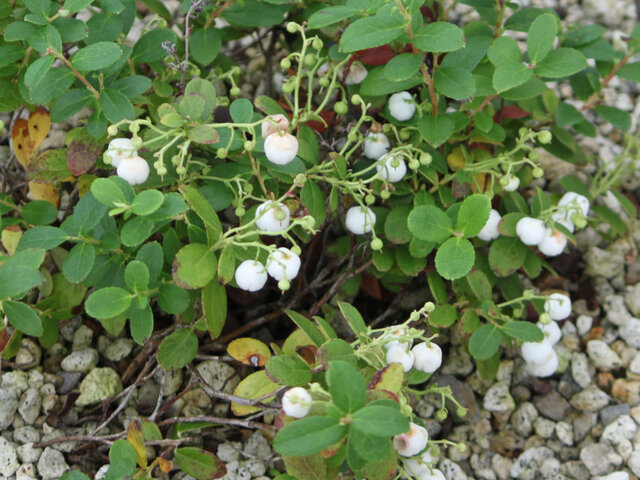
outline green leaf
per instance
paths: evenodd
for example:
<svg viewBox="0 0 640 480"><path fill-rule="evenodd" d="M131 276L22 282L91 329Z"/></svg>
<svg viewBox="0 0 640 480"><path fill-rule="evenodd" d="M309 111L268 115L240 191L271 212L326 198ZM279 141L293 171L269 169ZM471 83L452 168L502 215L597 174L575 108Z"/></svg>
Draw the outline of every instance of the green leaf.
<svg viewBox="0 0 640 480"><path fill-rule="evenodd" d="M146 190L137 194L132 204L132 211L135 215L144 216L152 214L160 208L164 201L164 196L159 190Z"/></svg>
<svg viewBox="0 0 640 480"><path fill-rule="evenodd" d="M192 243L181 248L177 254L173 264L173 280L180 286L187 289L194 289L203 287L209 283L215 276L217 271L217 260L216 256L208 246L197 243Z"/></svg>
<svg viewBox="0 0 640 480"><path fill-rule="evenodd" d="M556 16L549 13L538 16L533 22L528 30L527 45L527 52L532 63L537 63L545 58L552 49L557 32L557 21Z"/></svg>
<svg viewBox="0 0 640 480"><path fill-rule="evenodd" d="M437 52L437 53L454 51L464 47L464 31L452 23L446 22L433 22L419 27L414 30L413 45L424 52Z"/></svg>
<svg viewBox="0 0 640 480"><path fill-rule="evenodd" d="M125 94L117 90L109 88L105 88L102 92L100 98L100 102L105 116L109 122L116 123L124 119L133 120L135 117L132 104Z"/></svg>
<svg viewBox="0 0 640 480"><path fill-rule="evenodd" d="M195 358L198 348L198 339L195 333L190 328L182 328L172 333L163 339L158 349L157 358L163 369L168 370L175 368L183 368Z"/></svg>
<svg viewBox="0 0 640 480"><path fill-rule="evenodd" d="M176 33L167 28L157 28L142 35L133 48L131 59L136 63L148 63L160 60L166 56L166 52L162 47L162 42L169 42L175 44L177 39Z"/></svg>
<svg viewBox="0 0 640 480"><path fill-rule="evenodd" d="M146 217L134 217L123 226L121 230L121 237L122 243L126 246L131 247L140 245L142 243L150 236L154 226L154 222Z"/></svg>
<svg viewBox="0 0 640 480"><path fill-rule="evenodd" d="M432 312L429 314L428 321L429 324L438 327L447 328L454 324L458 317L457 309L453 305L445 304L441 304L435 306Z"/></svg>
<svg viewBox="0 0 640 480"><path fill-rule="evenodd" d="M419 71L420 67L424 62L422 55L407 53L403 53L393 57L384 67L383 71L385 78L393 82L403 81L409 79Z"/></svg>
<svg viewBox="0 0 640 480"><path fill-rule="evenodd" d="M473 97L476 87L475 80L471 72L463 68L457 67L440 67L434 74L434 83L435 87L439 93L447 97L457 100L461 100Z"/></svg>
<svg viewBox="0 0 640 480"><path fill-rule="evenodd" d="M527 32L531 24L538 16L553 10L547 9L529 7L520 9L510 16L507 19L504 25L505 29L523 32Z"/></svg>
<svg viewBox="0 0 640 480"><path fill-rule="evenodd" d="M501 236L492 242L489 252L489 264L493 272L497 275L501 277L507 276L519 269L524 263L527 253L527 247L516 237L507 237Z"/></svg>
<svg viewBox="0 0 640 480"><path fill-rule="evenodd" d="M499 329L495 326L491 324L485 324L476 330L471 337L469 344L469 353L477 360L485 360L493 356L497 352L501 342L501 334Z"/></svg>
<svg viewBox="0 0 640 480"><path fill-rule="evenodd" d="M291 474L281 474L274 478L274 480L326 480L326 476L327 466L324 459L320 453L315 454L295 457L291 456L282 456L286 471Z"/></svg>
<svg viewBox="0 0 640 480"><path fill-rule="evenodd" d="M343 33L340 40L340 50L347 53L371 48L383 45L392 41L400 35L404 29L403 21L397 17L383 15L370 17L360 18L348 26Z"/></svg>
<svg viewBox="0 0 640 480"><path fill-rule="evenodd" d="M409 422L406 416L401 413L399 409L386 406L367 406L359 410L352 415L352 426L369 435L380 437L387 437L403 433L409 431ZM382 441L378 437L377 441Z"/></svg>
<svg viewBox="0 0 640 480"><path fill-rule="evenodd" d="M2 306L5 315L12 326L26 335L36 336L37 337L43 334L43 328L42 321L31 307L23 303L9 300L2 301Z"/></svg>
<svg viewBox="0 0 640 480"><path fill-rule="evenodd" d="M249 100L244 98L240 98L233 101L229 108L229 112L231 116L233 121L237 123L250 123L253 117L253 105Z"/></svg>
<svg viewBox="0 0 640 480"><path fill-rule="evenodd" d="M131 474L136 470L137 460L134 447L126 439L118 439L111 445L109 452L109 458L110 466L105 478L119 478L132 475Z"/></svg>
<svg viewBox="0 0 640 480"><path fill-rule="evenodd" d="M194 186L188 186L183 188L182 193L184 198L191 207L202 220L204 223L207 230L209 243L212 244L219 238L222 233L222 226L218 217L210 203L206 199Z"/></svg>
<svg viewBox="0 0 640 480"><path fill-rule="evenodd" d="M640 82L640 62L631 62L633 63L628 63L622 66L617 72L618 77L622 78L636 82Z"/></svg>
<svg viewBox="0 0 640 480"><path fill-rule="evenodd" d="M141 0L142 3L148 7L150 11L159 15L163 18L169 22L172 20L171 14L162 1L158 0Z"/></svg>
<svg viewBox="0 0 640 480"><path fill-rule="evenodd" d="M500 65L495 70L492 80L492 84L495 90L499 93L523 85L531 79L533 75L533 71L529 68L521 63L510 63L508 64Z"/></svg>
<svg viewBox="0 0 640 480"><path fill-rule="evenodd" d="M197 143L210 145L216 143L221 140L217 130L213 126L209 125L196 125L187 129L187 137L191 140Z"/></svg>
<svg viewBox="0 0 640 480"><path fill-rule="evenodd" d="M452 237L447 240L438 248L435 259L436 269L441 276L447 279L452 280L464 277L471 269L475 261L475 251L470 241L464 238L456 237Z"/></svg>
<svg viewBox="0 0 640 480"><path fill-rule="evenodd" d="M572 105L561 101L556 112L556 121L558 126L563 127L571 126L583 121L585 117Z"/></svg>
<svg viewBox="0 0 640 480"><path fill-rule="evenodd" d="M7 265L6 263L0 267L0 300L5 299L10 297L14 298L18 298L22 295L43 282L42 276L37 269L30 266L24 265L11 264Z"/></svg>
<svg viewBox="0 0 640 480"><path fill-rule="evenodd" d="M124 194L118 185L109 178L96 178L91 185L91 191L93 195L99 202L108 207L112 207L116 204L127 204Z"/></svg>
<svg viewBox="0 0 640 480"><path fill-rule="evenodd" d="M339 301L338 306L343 316L344 316L352 330L356 335L356 336L360 337L366 334L367 328L363 318L359 312L355 307L348 303Z"/></svg>
<svg viewBox="0 0 640 480"><path fill-rule="evenodd" d="M88 297L85 303L85 308L88 314L99 320L112 318L125 312L131 304L132 300L132 295L127 291L118 287L107 287L95 291Z"/></svg>
<svg viewBox="0 0 640 480"><path fill-rule="evenodd" d="M90 91L84 88L78 88L69 90L53 101L51 108L51 119L55 122L60 122L69 118L78 112L83 108L88 105L91 100L95 98Z"/></svg>
<svg viewBox="0 0 640 480"><path fill-rule="evenodd" d="M534 323L523 321L519 321L510 321L504 324L502 328L503 332L514 339L526 342L539 342L543 340L544 336L542 332Z"/></svg>
<svg viewBox="0 0 640 480"><path fill-rule="evenodd" d="M133 260L128 263L125 269L125 282L128 288L134 292L142 292L148 288L150 275L148 267L144 262L137 260Z"/></svg>
<svg viewBox="0 0 640 480"><path fill-rule="evenodd" d="M225 287L219 283L214 279L202 289L201 300L207 328L212 339L217 338L221 333L226 320L227 310L227 297Z"/></svg>
<svg viewBox="0 0 640 480"><path fill-rule="evenodd" d="M75 13L79 12L90 5L94 0L65 0L64 5L63 5L65 9L69 10L70 13Z"/></svg>
<svg viewBox="0 0 640 480"><path fill-rule="evenodd" d="M23 207L21 212L22 218L30 224L35 225L47 225L52 223L57 219L58 213L57 208L47 201L36 200L28 203Z"/></svg>
<svg viewBox="0 0 640 480"><path fill-rule="evenodd" d="M535 72L538 76L555 79L567 77L575 74L583 70L588 67L586 59L582 53L574 49L568 48L559 48L552 51L541 61L535 66Z"/></svg>
<svg viewBox="0 0 640 480"><path fill-rule="evenodd" d="M248 27L267 27L275 25L281 25L284 21L284 16L290 7L288 4L282 5L275 5L265 2L261 2L254 0L246 0L241 3L232 3L230 7L225 10L222 16L231 23L239 26Z"/></svg>
<svg viewBox="0 0 640 480"><path fill-rule="evenodd" d="M204 66L209 65L216 57L220 51L222 43L221 37L216 29L212 28L202 28L196 30L192 35L190 39L190 52L196 62Z"/></svg>
<svg viewBox="0 0 640 480"><path fill-rule="evenodd" d="M485 195L479 194L472 194L464 200L458 213L457 223L455 229L463 234L467 238L476 236L483 228L488 220L491 209L491 202Z"/></svg>
<svg viewBox="0 0 640 480"><path fill-rule="evenodd" d="M347 4L348 5L336 5L323 8L313 13L308 20L308 27L311 29L319 29L334 24L350 17L358 13L359 9L356 6Z"/></svg>
<svg viewBox="0 0 640 480"><path fill-rule="evenodd" d="M491 63L497 67L509 64L522 63L522 54L518 45L513 38L506 36L502 36L497 38L489 48L487 54Z"/></svg>
<svg viewBox="0 0 640 480"><path fill-rule="evenodd" d="M47 55L39 58L30 65L25 73L24 80L25 85L28 89L32 89L38 85L44 78L46 74L50 69L55 59L54 55Z"/></svg>
<svg viewBox="0 0 640 480"><path fill-rule="evenodd" d="M299 357L295 357L284 355L277 355L269 359L266 365L266 370L267 374L274 382L291 387L298 386L303 386L310 382L312 377L311 371L309 365Z"/></svg>
<svg viewBox="0 0 640 480"><path fill-rule="evenodd" d="M596 113L605 120L612 124L614 126L626 131L630 130L631 124L631 117L630 113L615 107L604 105L597 105L595 108Z"/></svg>
<svg viewBox="0 0 640 480"><path fill-rule="evenodd" d="M366 401L366 384L364 378L353 365L345 361L337 360L330 362L326 375L326 379L333 402L336 406L346 413L352 413L363 407Z"/></svg>
<svg viewBox="0 0 640 480"><path fill-rule="evenodd" d="M317 326L307 318L301 314L297 312L290 310L285 310L285 312L294 323L305 333L318 348L325 342L325 338Z"/></svg>
<svg viewBox="0 0 640 480"><path fill-rule="evenodd" d="M327 209L324 195L322 191L315 182L311 180L307 180L300 192L300 198L302 202L309 210L310 215L314 218L316 227L323 225L326 218L326 211Z"/></svg>
<svg viewBox="0 0 640 480"><path fill-rule="evenodd" d="M385 220L384 229L386 237L392 242L396 244L404 244L409 242L413 237L407 225L408 216L412 209L411 205L403 205L391 209Z"/></svg>
<svg viewBox="0 0 640 480"><path fill-rule="evenodd" d="M111 83L110 87L121 92L128 97L134 97L142 94L151 88L152 84L151 80L147 77L140 75L133 75L121 78Z"/></svg>
<svg viewBox="0 0 640 480"><path fill-rule="evenodd" d="M385 67L382 66L371 69L360 86L360 94L366 96L380 96L406 90L422 83L422 78L419 72L404 80L398 81L394 81L390 80L385 77Z"/></svg>
<svg viewBox="0 0 640 480"><path fill-rule="evenodd" d="M44 248L42 249L50 250L56 247L68 239L68 236L65 232L58 228L49 226L39 226L28 229L22 236L19 245L20 250L31 248Z"/></svg>
<svg viewBox="0 0 640 480"><path fill-rule="evenodd" d="M153 334L154 320L153 313L149 305L144 309L133 309L128 313L130 325L131 336L135 342L141 345Z"/></svg>
<svg viewBox="0 0 640 480"><path fill-rule="evenodd" d="M70 250L65 259L62 267L62 271L67 280L73 283L79 283L87 277L91 270L95 261L95 248L90 244L81 241Z"/></svg>
<svg viewBox="0 0 640 480"><path fill-rule="evenodd" d="M445 212L433 205L419 205L412 210L407 219L408 230L416 237L420 239L437 243L442 241L449 237L453 231L451 218Z"/></svg>
<svg viewBox="0 0 640 480"><path fill-rule="evenodd" d="M600 219L611 226L618 234L622 235L626 234L628 228L626 222L616 213L610 209L602 205L595 205L590 208L596 215Z"/></svg>
<svg viewBox="0 0 640 480"><path fill-rule="evenodd" d="M492 296L492 286L487 277L482 271L478 270L472 270L466 277L467 282L468 282L471 289L478 299L483 300L490 300Z"/></svg>
<svg viewBox="0 0 640 480"><path fill-rule="evenodd" d="M198 480L211 480L219 478L225 475L227 471L225 464L214 454L196 447L183 447L175 449L175 460L180 469L190 476Z"/></svg>
<svg viewBox="0 0 640 480"><path fill-rule="evenodd" d="M73 471L68 471L61 476L59 480L91 480L85 474L79 471L71 470Z"/></svg>
<svg viewBox="0 0 640 480"><path fill-rule="evenodd" d="M450 115L441 114L437 116L429 115L423 115L417 122L417 126L422 138L435 148L440 146L450 138L454 131L455 122Z"/></svg>
<svg viewBox="0 0 640 480"><path fill-rule="evenodd" d="M92 71L104 69L113 64L121 57L123 53L119 46L113 42L98 42L78 50L71 58L71 63L76 69L82 72Z"/></svg>
<svg viewBox="0 0 640 480"><path fill-rule="evenodd" d="M282 455L295 456L309 455L319 452L325 448L334 444L343 438L347 434L348 426L339 424L339 420L324 416L312 416L297 420L281 429L274 438L273 443L274 449Z"/></svg>
<svg viewBox="0 0 640 480"><path fill-rule="evenodd" d="M184 312L188 308L190 301L189 294L185 289L173 284L164 284L160 286L158 294L158 304L163 311L170 314L179 314Z"/></svg>

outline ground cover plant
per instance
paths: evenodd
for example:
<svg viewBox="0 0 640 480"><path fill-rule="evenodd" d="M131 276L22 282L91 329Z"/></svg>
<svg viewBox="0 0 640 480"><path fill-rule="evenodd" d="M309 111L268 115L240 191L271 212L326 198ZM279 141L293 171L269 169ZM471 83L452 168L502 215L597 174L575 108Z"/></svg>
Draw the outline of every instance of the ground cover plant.
<svg viewBox="0 0 640 480"><path fill-rule="evenodd" d="M231 2L184 1L176 15L156 0L13 0L0 7L0 110L15 113L8 125L16 169L6 169L1 200L3 259L0 269L0 301L5 320L0 331L1 358L10 365L24 337L34 337L46 349L58 341L60 326L76 315L97 321L108 334L129 336L166 371L193 365L199 352L225 354L251 372L225 397L242 426L261 418L285 464L281 478L332 478L347 473L359 478L443 478L430 462L447 439L430 439L412 411L412 401L425 394L442 397L438 420L448 416L446 404L465 414L448 389L429 382L444 355L435 340L440 332L456 332L484 378L496 376L502 350L520 348L532 376L549 377L557 371L558 322L572 313L568 293L539 288L534 281L545 271L554 274L554 261L570 249L576 232L588 225L605 225L600 234L613 237L627 233L624 220L597 200L607 195L632 218L636 216L634 201L618 189L621 179L637 168L638 142L629 113L605 102L602 92L614 78L640 82L640 26L615 45L603 37L607 29L596 25L564 25L553 9L527 8L501 0L467 0L477 15L465 25L449 21L451 2L405 0L328 2L275 0ZM110 441L108 478L152 477L178 468L197 479L223 477L225 465L208 450L182 444L173 430L158 428L154 418L135 423ZM585 154L575 138L593 135L606 123L619 130L624 152L609 163ZM593 168L591 177L564 176L553 189L545 188L542 154ZM426 297L399 321L394 301L407 289L420 289ZM74 120L62 147L41 149L53 125ZM175 436L164 454L148 462L143 445ZM269 344L245 335L269 322L278 336ZM574 98L562 101L555 88L558 83L570 86ZM262 59L257 67L245 54L247 40ZM225 418L198 427L215 429ZM75 470L64 478L86 478Z"/></svg>

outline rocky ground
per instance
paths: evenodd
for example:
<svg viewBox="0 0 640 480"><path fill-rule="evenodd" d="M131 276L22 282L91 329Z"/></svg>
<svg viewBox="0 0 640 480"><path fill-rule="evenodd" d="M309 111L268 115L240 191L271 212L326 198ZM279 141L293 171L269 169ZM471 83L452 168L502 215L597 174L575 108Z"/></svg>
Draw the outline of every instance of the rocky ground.
<svg viewBox="0 0 640 480"><path fill-rule="evenodd" d="M463 452L454 447L443 449L437 463L448 480L565 479L628 480L640 477L640 280L640 221L626 218L630 233L610 244L591 227L577 234L578 245L565 254L557 266L562 278L545 278L546 286L567 290L573 298L573 315L562 323L563 338L556 348L561 359L558 373L549 379L535 379L526 374L519 352L506 352L495 381L482 380L457 337L442 336L438 341L447 353L436 382L450 385L455 395L469 411L465 418L450 418L443 422L435 421L433 399L423 398L414 406L433 436L463 442L468 446ZM3 363L0 387L0 480L57 479L70 467L101 476L108 461L107 446L88 442L88 438L110 440L110 435L123 431L132 419L184 417L227 416L228 404L222 401L212 407L211 390L230 394L238 381L237 372L224 357L199 356L196 367L166 373L147 359L147 351L126 338L109 337L96 322L79 317L63 326L59 342L45 351L34 341L26 339L13 363ZM270 432L228 425L220 428L182 432L195 444L216 452L227 465L227 480L268 479L278 462L270 446ZM569 22L599 22L608 26L611 38L618 39L635 24L635 8L631 0L539 0L520 3L558 7ZM606 94L607 103L633 112L636 127L640 113L637 91L626 83L612 82ZM605 163L621 151L619 134L604 126L600 137L581 141ZM590 167L579 169L553 158L543 158L546 171L553 171L549 187L564 174L590 175ZM168 444L160 440L147 448L149 457L161 454ZM624 187L637 193L640 183L637 175L626 178ZM102 401L115 395L116 414L104 411ZM0 161L7 162L8 146L0 147ZM461 16L469 15L469 9L463 6L456 12ZM180 473L167 476L173 479L190 479ZM561 94L568 94L564 85L557 85ZM59 127L61 142L67 127ZM607 206L618 208L609 197Z"/></svg>

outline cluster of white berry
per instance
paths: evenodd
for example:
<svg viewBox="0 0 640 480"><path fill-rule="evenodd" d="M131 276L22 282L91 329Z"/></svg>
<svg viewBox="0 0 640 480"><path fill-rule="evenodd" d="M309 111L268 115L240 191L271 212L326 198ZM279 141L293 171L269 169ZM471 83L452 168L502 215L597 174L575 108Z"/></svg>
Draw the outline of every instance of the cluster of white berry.
<svg viewBox="0 0 640 480"><path fill-rule="evenodd" d="M137 185L143 183L148 179L150 171L149 165L145 159L139 156L136 148L131 140L127 138L115 138L110 143L103 157L105 163L110 164L117 169L117 175L125 180L132 185Z"/></svg>
<svg viewBox="0 0 640 480"><path fill-rule="evenodd" d="M288 132L289 126L289 120L285 115L279 114L268 116L263 122L261 128L264 141L264 151L267 158L270 162L279 165L284 165L289 163L294 160L297 154L299 146L297 138Z"/></svg>
<svg viewBox="0 0 640 480"><path fill-rule="evenodd" d="M556 256L562 253L567 243L567 237L564 233L549 226L539 219L524 216L516 225L516 234L525 245L536 246L540 252L547 256ZM585 217L587 216L590 206L589 200L584 196L574 192L566 192L558 203L559 210L552 215L552 220L560 224L571 232L586 225Z"/></svg>
<svg viewBox="0 0 640 480"><path fill-rule="evenodd" d="M431 467L434 460L429 448L417 458L409 458L404 460L405 466L408 473L418 480L445 480L446 478L442 472L438 469Z"/></svg>
<svg viewBox="0 0 640 480"><path fill-rule="evenodd" d="M440 348L437 344L430 342L422 342L411 348L412 340L405 341L397 340L394 338L404 337L407 333L406 329L400 327L383 336L383 340L387 340L384 346L387 351L386 356L387 364L398 363L402 365L404 372L408 372L413 367L423 372L431 374L439 368L442 362L442 352Z"/></svg>
<svg viewBox="0 0 640 480"><path fill-rule="evenodd" d="M553 347L562 337L561 330L556 322L568 318L571 313L572 304L570 298L566 295L562 293L552 293L548 297L544 304L545 314L541 315L541 320L537 324L544 334L543 340L539 342L524 342L521 347L521 353L526 363L527 369L531 375L538 377L546 377L554 374L558 366L558 357Z"/></svg>

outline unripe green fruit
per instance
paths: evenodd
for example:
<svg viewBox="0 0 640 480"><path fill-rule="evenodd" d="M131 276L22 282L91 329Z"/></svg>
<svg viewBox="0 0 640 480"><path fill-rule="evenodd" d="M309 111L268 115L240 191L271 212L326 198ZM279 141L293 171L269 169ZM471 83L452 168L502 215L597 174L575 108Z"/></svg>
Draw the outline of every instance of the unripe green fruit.
<svg viewBox="0 0 640 480"><path fill-rule="evenodd" d="M375 238L371 241L370 245L372 250L377 251L378 251L382 250L383 246L383 241L379 238Z"/></svg>
<svg viewBox="0 0 640 480"><path fill-rule="evenodd" d="M301 254L301 248L297 245L295 245L290 249L293 254L300 256Z"/></svg>
<svg viewBox="0 0 640 480"><path fill-rule="evenodd" d="M278 282L278 288L282 291L286 291L290 289L290 283L288 280L284 279Z"/></svg>
<svg viewBox="0 0 640 480"><path fill-rule="evenodd" d="M336 102L334 106L334 110L336 114L342 115L346 114L348 111L348 107L346 103L344 102Z"/></svg>
<svg viewBox="0 0 640 480"><path fill-rule="evenodd" d="M409 130L403 129L399 132L399 136L401 140L407 140L410 138L411 134L411 133Z"/></svg>
<svg viewBox="0 0 640 480"><path fill-rule="evenodd" d="M312 46L314 49L319 51L323 46L323 42L320 38L316 37L317 38L314 38L312 42Z"/></svg>
<svg viewBox="0 0 640 480"><path fill-rule="evenodd" d="M328 87L330 84L330 79L327 77L323 77L319 78L318 82L321 87Z"/></svg>
<svg viewBox="0 0 640 480"><path fill-rule="evenodd" d="M411 170L417 170L420 166L420 162L417 160L412 158L409 162L408 165Z"/></svg>
<svg viewBox="0 0 640 480"><path fill-rule="evenodd" d="M432 161L432 156L431 154L427 152L423 152L420 156L420 163L425 166L429 166Z"/></svg>
<svg viewBox="0 0 640 480"><path fill-rule="evenodd" d="M504 186L508 185L509 181L509 179L505 176L504 176L499 179L499 184L503 186Z"/></svg>
<svg viewBox="0 0 640 480"><path fill-rule="evenodd" d="M135 148L138 149L141 147L142 147L143 143L142 139L139 136L135 135L134 135L131 140Z"/></svg>
<svg viewBox="0 0 640 480"><path fill-rule="evenodd" d="M551 323L552 321L552 319L549 313L545 312L540 315L538 321L543 325L547 325Z"/></svg>
<svg viewBox="0 0 640 480"><path fill-rule="evenodd" d="M290 67L291 69L291 61L287 58L283 58L280 63L280 65L283 70L288 70Z"/></svg>
<svg viewBox="0 0 640 480"><path fill-rule="evenodd" d="M140 130L140 126L139 124L134 122L129 124L129 131L134 134L137 134Z"/></svg>
<svg viewBox="0 0 640 480"><path fill-rule="evenodd" d="M180 161L180 157L179 155L175 155L171 157L171 161L172 165L176 166L179 165Z"/></svg>
<svg viewBox="0 0 640 480"><path fill-rule="evenodd" d="M380 197L385 200L389 198L390 198L391 195L389 191L390 190L384 189L380 191Z"/></svg>
<svg viewBox="0 0 640 480"><path fill-rule="evenodd" d="M290 33L294 33L299 29L299 25L297 23L293 22L289 22L286 27L287 31Z"/></svg>
<svg viewBox="0 0 640 480"><path fill-rule="evenodd" d="M244 149L248 152L250 152L254 150L255 146L255 142L253 141L248 140L244 142Z"/></svg>
<svg viewBox="0 0 640 480"><path fill-rule="evenodd" d="M159 176L163 176L167 174L168 172L166 167L164 166L160 166L156 168L157 173Z"/></svg>
<svg viewBox="0 0 640 480"><path fill-rule="evenodd" d="M447 414L446 410L442 409L438 409L436 413L436 417L439 421L443 421L447 418Z"/></svg>
<svg viewBox="0 0 640 480"><path fill-rule="evenodd" d="M462 417L466 416L467 412L467 409L463 407L458 407L456 414L460 417ZM464 445L463 443L462 445Z"/></svg>
<svg viewBox="0 0 640 480"><path fill-rule="evenodd" d="M232 97L236 97L240 95L241 93L241 89L238 87L232 87L230 90L230 94Z"/></svg>
<svg viewBox="0 0 640 480"><path fill-rule="evenodd" d="M222 148L218 148L216 152L216 156L220 159L222 159L226 158L228 153L226 149L221 147Z"/></svg>
<svg viewBox="0 0 640 480"><path fill-rule="evenodd" d="M364 200L367 205L370 205L374 203L375 201L375 196L372 194L367 194Z"/></svg>
<svg viewBox="0 0 640 480"><path fill-rule="evenodd" d="M539 132L538 137L539 142L543 144L547 144L551 142L552 138L552 135L550 131L546 130L543 130Z"/></svg>
<svg viewBox="0 0 640 480"><path fill-rule="evenodd" d="M292 82L288 81L282 85L282 91L285 93L292 93L294 89L294 86Z"/></svg>
<svg viewBox="0 0 640 480"><path fill-rule="evenodd" d="M107 128L107 132L109 136L116 136L118 133L118 127L115 125L111 125Z"/></svg>
<svg viewBox="0 0 640 480"><path fill-rule="evenodd" d="M297 174L294 180L294 183L298 185L304 185L306 182L306 175L302 174Z"/></svg>
<svg viewBox="0 0 640 480"><path fill-rule="evenodd" d="M361 104L363 101L362 97L358 94L354 94L351 98L351 103L356 104Z"/></svg>
<svg viewBox="0 0 640 480"><path fill-rule="evenodd" d="M530 159L534 161L538 159L539 157L539 155L537 151L533 150L531 151L530 151L528 155Z"/></svg>
<svg viewBox="0 0 640 480"><path fill-rule="evenodd" d="M183 175L185 174L187 170L185 166L181 165L176 168L176 173L179 175Z"/></svg>
<svg viewBox="0 0 640 480"><path fill-rule="evenodd" d="M306 54L303 60L304 65L310 68L314 66L317 60L317 58L314 54L308 53L310 54Z"/></svg>
<svg viewBox="0 0 640 480"><path fill-rule="evenodd" d="M236 75L236 76L241 74L242 73L242 69L238 66L236 65L231 69L232 75Z"/></svg>
<svg viewBox="0 0 640 480"><path fill-rule="evenodd" d="M235 215L238 217L242 217L245 215L246 211L242 206L238 206L235 210Z"/></svg>
<svg viewBox="0 0 640 480"><path fill-rule="evenodd" d="M539 167L535 167L532 172L532 174L535 178L539 178L543 176L544 174L544 173L543 169Z"/></svg>

